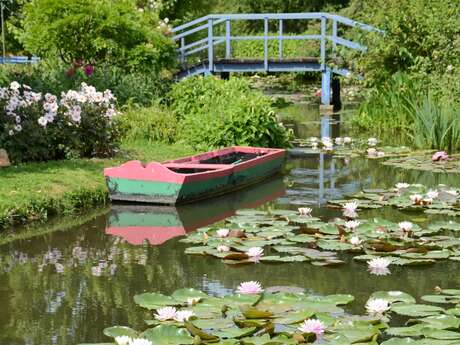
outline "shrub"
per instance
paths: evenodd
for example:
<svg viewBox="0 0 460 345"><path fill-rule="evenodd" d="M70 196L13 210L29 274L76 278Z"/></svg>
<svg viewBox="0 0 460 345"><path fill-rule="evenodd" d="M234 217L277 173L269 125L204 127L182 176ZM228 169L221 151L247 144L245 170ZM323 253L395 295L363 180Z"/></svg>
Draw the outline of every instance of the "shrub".
<svg viewBox="0 0 460 345"><path fill-rule="evenodd" d="M274 110L271 105L271 100L260 92L250 89L248 82L242 79L233 78L229 81L220 80L213 77L196 77L187 79L173 86L170 96L172 101L171 108L181 122L179 138L197 149L204 150L226 146L237 145L272 147L288 147L291 133L278 122Z"/></svg>
<svg viewBox="0 0 460 345"><path fill-rule="evenodd" d="M79 91L70 90L62 95L60 100L55 95L48 93L44 95L32 91L29 86L21 85L17 82L13 82L7 87L0 88L0 107L2 111L0 115L0 147L5 148L14 162L50 160L68 157L84 157L107 156L112 154L117 146L118 134L117 128L112 119L116 114L114 103L115 99L110 90L99 92L93 87L83 83Z"/></svg>
<svg viewBox="0 0 460 345"><path fill-rule="evenodd" d="M23 32L20 37L26 49L32 53L45 58L57 58L68 64L73 64L73 68L83 66L90 68L93 64L107 63L123 68L128 71L132 70L141 71L159 71L171 67L175 60L175 51L172 41L157 29L158 19L153 11L139 11L134 0L35 0L24 6Z"/></svg>
<svg viewBox="0 0 460 345"><path fill-rule="evenodd" d="M122 117L119 118L120 133L122 133L123 140L132 142L138 140L152 142L157 141L167 143L171 143L176 140L178 129L178 123L177 119L170 111L163 109L158 105L147 108L133 107L127 110Z"/></svg>

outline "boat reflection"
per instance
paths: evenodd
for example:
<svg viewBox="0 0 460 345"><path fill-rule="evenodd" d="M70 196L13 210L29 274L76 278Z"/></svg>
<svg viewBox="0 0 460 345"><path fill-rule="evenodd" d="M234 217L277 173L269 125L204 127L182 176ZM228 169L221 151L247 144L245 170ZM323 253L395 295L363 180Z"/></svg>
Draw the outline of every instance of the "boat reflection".
<svg viewBox="0 0 460 345"><path fill-rule="evenodd" d="M121 237L129 243L135 245L140 245L147 241L152 245L159 245L174 237L180 236L197 229L214 223L234 215L238 209L255 208L285 195L285 186L281 176L276 178L223 196L205 200L200 202L178 206L165 206L122 204L116 204L112 206L105 232L110 235Z"/></svg>

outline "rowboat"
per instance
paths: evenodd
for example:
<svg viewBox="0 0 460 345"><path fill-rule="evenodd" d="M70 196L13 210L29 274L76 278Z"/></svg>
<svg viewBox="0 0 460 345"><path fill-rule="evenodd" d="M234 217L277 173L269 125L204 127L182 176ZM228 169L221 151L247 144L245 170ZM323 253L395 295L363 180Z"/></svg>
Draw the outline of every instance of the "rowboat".
<svg viewBox="0 0 460 345"><path fill-rule="evenodd" d="M147 242L151 245L160 245L173 238L182 236L199 228L205 227L237 214L237 210L255 208L285 195L285 187L282 177L278 176L237 191L198 202L175 206L138 204L112 204L105 231L107 235L116 236L122 238L127 242L134 245L141 245Z"/></svg>
<svg viewBox="0 0 460 345"><path fill-rule="evenodd" d="M285 157L285 150L281 149L246 147L235 146L180 159L172 160L161 163L153 162L144 165L139 161L129 161L117 167L105 168L104 172L111 200L172 205L186 203L230 192L266 179L280 171Z"/></svg>

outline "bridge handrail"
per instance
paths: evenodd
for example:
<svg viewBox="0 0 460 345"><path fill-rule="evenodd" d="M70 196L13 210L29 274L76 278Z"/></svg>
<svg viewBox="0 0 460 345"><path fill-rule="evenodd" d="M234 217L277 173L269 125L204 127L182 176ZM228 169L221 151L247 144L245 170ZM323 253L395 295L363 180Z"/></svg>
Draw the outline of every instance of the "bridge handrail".
<svg viewBox="0 0 460 345"><path fill-rule="evenodd" d="M366 51L368 47L339 36L338 28L339 24L369 32L384 32L374 27L339 15L320 12L313 13L270 13L248 14L211 14L176 27L172 29L173 40L180 43L178 50L181 63L185 63L188 56L204 50L208 50L208 72L212 73L214 69L214 46L225 42L225 59L231 58L232 54L231 42L241 40L260 40L264 42L264 56L263 60L264 70L268 71L269 66L268 41L273 40L278 40L279 59L283 59L283 40L316 40L320 41L319 59L322 71L326 70L327 42L332 43L332 50L335 54L337 46L341 46L359 51ZM298 34L288 35L283 30L283 20L320 20L320 34ZM264 30L261 36L254 35L232 36L231 31L231 24L233 20L264 20ZM193 42L186 42L186 37L201 31L208 31L205 38L197 39ZM278 33L269 32L269 20L278 20ZM222 23L225 25L225 35L218 35L214 31L214 27ZM328 34L328 21L332 21L332 34ZM335 68L334 73L344 74L343 69Z"/></svg>

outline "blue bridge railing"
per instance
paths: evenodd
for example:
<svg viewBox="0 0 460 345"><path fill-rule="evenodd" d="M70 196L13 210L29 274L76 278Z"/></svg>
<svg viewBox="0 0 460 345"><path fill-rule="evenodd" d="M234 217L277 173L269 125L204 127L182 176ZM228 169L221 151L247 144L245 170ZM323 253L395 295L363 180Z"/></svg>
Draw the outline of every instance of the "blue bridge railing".
<svg viewBox="0 0 460 345"><path fill-rule="evenodd" d="M277 13L275 14L212 14L173 28L173 39L178 45L177 49L182 68L178 76L180 78L198 74L208 74L226 72L299 72L314 71L322 73L322 104L330 104L331 98L330 86L332 74L347 76L351 73L347 68L339 68L328 62L330 58L334 58L338 47L343 47L357 51L366 51L367 47L339 35L345 28L355 28L364 32L381 31L371 26L337 15L325 13ZM319 41L319 51L316 57L293 58L285 55L284 43L289 40L310 41ZM259 59L237 59L233 57L232 44L236 41L263 41L263 57ZM320 31L315 34L287 34L284 29L284 22L289 21L299 21L303 20L319 21ZM236 35L231 32L236 21L263 21L263 35L250 34L244 35ZM269 56L269 41L277 41L277 55L274 59ZM277 22L277 32L270 32L269 26L273 22ZM222 47L225 49L216 49Z"/></svg>
<svg viewBox="0 0 460 345"><path fill-rule="evenodd" d="M30 64L38 62L40 60L38 57L34 56L29 58L28 56L6 56L4 59L1 55L0 58L0 64Z"/></svg>

